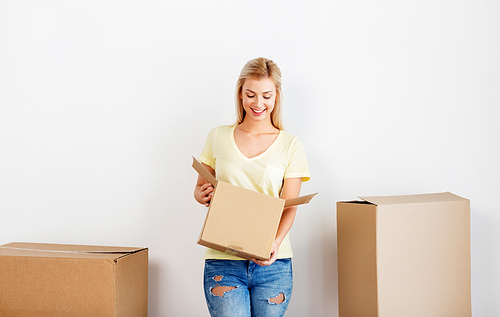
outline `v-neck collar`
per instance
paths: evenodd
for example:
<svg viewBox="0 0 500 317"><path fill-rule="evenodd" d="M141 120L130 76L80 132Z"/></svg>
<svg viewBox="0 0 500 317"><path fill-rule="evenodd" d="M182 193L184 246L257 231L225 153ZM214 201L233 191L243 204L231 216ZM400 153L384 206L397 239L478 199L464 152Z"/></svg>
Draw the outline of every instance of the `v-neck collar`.
<svg viewBox="0 0 500 317"><path fill-rule="evenodd" d="M277 136L267 149L258 155L252 157L248 157L243 154L238 147L236 143L234 133L237 126L237 124L236 124L231 127L230 132L230 139L233 146L236 152L243 158L248 161L251 161L256 160L267 154L275 145L282 134L282 130L279 130L279 132Z"/></svg>

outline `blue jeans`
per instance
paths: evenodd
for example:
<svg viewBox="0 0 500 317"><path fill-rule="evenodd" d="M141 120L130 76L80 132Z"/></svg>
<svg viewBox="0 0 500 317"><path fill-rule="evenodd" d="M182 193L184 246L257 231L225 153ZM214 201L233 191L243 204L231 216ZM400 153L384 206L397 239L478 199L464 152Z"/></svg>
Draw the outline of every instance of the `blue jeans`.
<svg viewBox="0 0 500 317"><path fill-rule="evenodd" d="M205 260L204 283L205 296L210 313L212 317L255 317L259 316L266 317L283 316L288 306L293 287L291 258L277 260L270 266L262 267L251 261L243 260Z"/></svg>

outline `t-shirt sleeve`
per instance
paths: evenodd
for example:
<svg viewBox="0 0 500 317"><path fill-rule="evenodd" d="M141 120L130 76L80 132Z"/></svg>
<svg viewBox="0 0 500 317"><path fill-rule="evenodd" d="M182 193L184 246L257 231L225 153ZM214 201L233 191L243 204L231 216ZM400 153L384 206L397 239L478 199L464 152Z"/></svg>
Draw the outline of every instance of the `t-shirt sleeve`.
<svg viewBox="0 0 500 317"><path fill-rule="evenodd" d="M214 169L215 169L214 149L215 145L216 137L218 128L213 128L209 133L205 142L205 144L200 156L199 159L201 162L209 166Z"/></svg>
<svg viewBox="0 0 500 317"><path fill-rule="evenodd" d="M287 168L285 172L284 178L302 178L303 182L310 180L310 176L305 149L302 142L297 138L295 138L292 143L290 149L289 159L289 163Z"/></svg>

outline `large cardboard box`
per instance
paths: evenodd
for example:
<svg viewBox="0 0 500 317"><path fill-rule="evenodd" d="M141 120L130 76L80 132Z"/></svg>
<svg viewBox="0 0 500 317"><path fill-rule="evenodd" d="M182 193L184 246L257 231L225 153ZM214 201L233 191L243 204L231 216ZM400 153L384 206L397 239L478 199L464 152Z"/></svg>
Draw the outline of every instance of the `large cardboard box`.
<svg viewBox="0 0 500 317"><path fill-rule="evenodd" d="M337 202L338 283L339 309L340 317L373 316L388 317L415 316L450 317L471 316L471 273L470 250L470 200L448 193L397 196L371 197L360 197L363 201Z"/></svg>
<svg viewBox="0 0 500 317"><path fill-rule="evenodd" d="M37 316L44 317L147 317L148 277L148 248L140 248L91 246L25 243L11 243L0 246L0 316L13 317Z"/></svg>
<svg viewBox="0 0 500 317"><path fill-rule="evenodd" d="M202 164L193 157L193 168L208 182L214 186L214 191L203 227L198 240L198 244L246 259L256 258L263 260L269 259L271 251L283 210L286 207L308 203L316 194L285 200L243 188L217 180L204 168Z"/></svg>

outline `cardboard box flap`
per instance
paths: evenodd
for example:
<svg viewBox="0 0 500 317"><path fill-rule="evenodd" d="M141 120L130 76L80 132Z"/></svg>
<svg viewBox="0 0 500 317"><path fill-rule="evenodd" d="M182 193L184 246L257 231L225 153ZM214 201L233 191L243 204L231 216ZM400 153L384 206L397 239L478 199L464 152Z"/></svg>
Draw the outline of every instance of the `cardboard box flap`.
<svg viewBox="0 0 500 317"><path fill-rule="evenodd" d="M135 247L120 247L98 246L79 245L59 244L28 243L18 242L13 242L0 246L0 253L5 255L10 254L14 254L19 255L24 254L27 256L34 256L38 255L43 256L47 256L51 254L68 255L68 256L75 255L95 254L96 255L108 255L112 258L118 258L122 255L132 254L143 250L147 250L147 248Z"/></svg>
<svg viewBox="0 0 500 317"><path fill-rule="evenodd" d="M414 195L408 195L386 196L379 196L365 197L357 196L361 199L368 202L378 206L380 205L397 204L406 204L423 203L445 201L466 201L467 199L461 197L448 192L443 193L424 194Z"/></svg>
<svg viewBox="0 0 500 317"><path fill-rule="evenodd" d="M195 157L193 157L193 163L192 165L193 167L204 179L215 187L217 182L215 178Z"/></svg>
<svg viewBox="0 0 500 317"><path fill-rule="evenodd" d="M286 198L284 207L286 208L287 207L305 204L310 202L310 201L314 196L318 194L319 193L316 193L291 199L287 199Z"/></svg>
<svg viewBox="0 0 500 317"><path fill-rule="evenodd" d="M213 175L194 157L193 158L193 162L192 166L206 181L210 183L215 187L217 182L217 181ZM314 193L316 194L312 194L295 198L290 199L286 199L284 207L288 207L293 206L309 203L312 198L319 193Z"/></svg>

